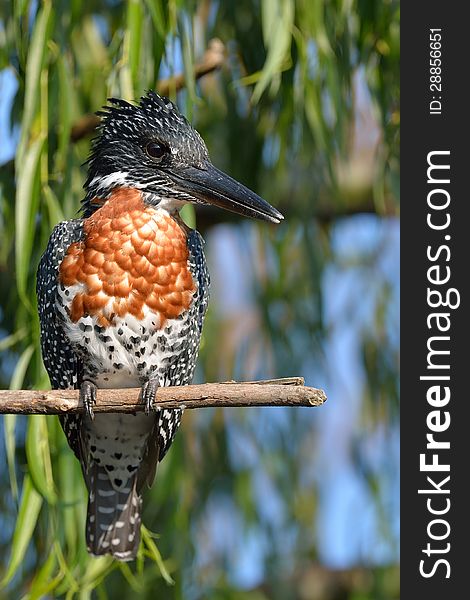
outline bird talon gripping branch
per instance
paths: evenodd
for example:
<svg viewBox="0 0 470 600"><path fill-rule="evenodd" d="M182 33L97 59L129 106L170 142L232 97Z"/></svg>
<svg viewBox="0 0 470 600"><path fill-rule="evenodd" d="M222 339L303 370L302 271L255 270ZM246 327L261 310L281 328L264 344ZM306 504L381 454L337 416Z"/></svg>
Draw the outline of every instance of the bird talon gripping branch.
<svg viewBox="0 0 470 600"><path fill-rule="evenodd" d="M96 403L96 394L97 388L95 384L89 381L84 380L80 387L80 399L84 406L85 410L87 416L92 420L94 419L94 413L93 408Z"/></svg>
<svg viewBox="0 0 470 600"><path fill-rule="evenodd" d="M170 101L150 91L136 104L113 98L99 114L103 119L89 158L81 218L65 221L55 227L38 269L37 288L43 359L54 389L78 387L89 418L69 413L60 418L69 443L81 463L89 494L86 534L87 547L95 556L109 553L119 560L132 560L136 555L140 539L141 492L145 483L152 484L157 463L163 459L180 424L182 409L153 409L157 387L189 384L193 377L208 298L209 278L200 234L185 225L177 212L187 203L210 204L245 215L278 224L283 216L263 199L213 166L202 138ZM142 391L145 414L92 414L97 388L137 387L143 381L147 381Z"/></svg>
<svg viewBox="0 0 470 600"><path fill-rule="evenodd" d="M152 410L159 410L155 405L157 390L158 392L159 382L155 379L151 379L142 386L141 395L141 400L145 407L145 414L149 415Z"/></svg>

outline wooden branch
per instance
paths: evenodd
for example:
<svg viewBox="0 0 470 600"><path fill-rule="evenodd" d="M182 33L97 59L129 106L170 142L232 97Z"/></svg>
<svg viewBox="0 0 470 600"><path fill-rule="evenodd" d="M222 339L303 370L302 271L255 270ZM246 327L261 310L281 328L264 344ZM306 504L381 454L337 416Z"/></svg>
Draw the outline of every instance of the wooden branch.
<svg viewBox="0 0 470 600"><path fill-rule="evenodd" d="M235 407L264 406L319 406L326 401L326 395L322 390L310 387L304 387L304 379L298 377L263 381L211 383L195 385L163 387L158 390L156 407L173 408ZM23 390L1 390L0 395L0 414L48 414L83 413L83 406L79 401L79 390L57 390L45 391ZM143 411L144 407L139 400L140 390L135 388L125 389L98 389L97 402L94 408L94 413L133 413Z"/></svg>
<svg viewBox="0 0 470 600"><path fill-rule="evenodd" d="M198 79L218 69L223 65L225 58L225 47L220 39L214 38L209 43L200 63L196 64L194 68L194 78ZM70 136L71 142L76 142L93 132L99 124L100 118L94 114L86 114L79 119L72 127ZM156 84L156 90L162 95L167 96L174 91L178 91L184 87L185 83L185 75L181 73L169 78L160 80Z"/></svg>
<svg viewBox="0 0 470 600"><path fill-rule="evenodd" d="M223 64L225 60L225 47L222 41L217 38L213 38L209 43L200 63L196 64L194 68L194 76L196 80L220 68ZM167 79L159 80L155 86L159 94L167 96L174 91L178 91L184 87L185 83L185 75L181 73Z"/></svg>

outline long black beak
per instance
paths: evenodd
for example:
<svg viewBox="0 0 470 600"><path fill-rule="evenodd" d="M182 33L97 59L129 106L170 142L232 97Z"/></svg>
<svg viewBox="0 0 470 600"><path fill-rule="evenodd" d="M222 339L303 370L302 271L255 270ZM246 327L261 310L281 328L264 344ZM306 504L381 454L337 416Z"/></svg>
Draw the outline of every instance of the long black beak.
<svg viewBox="0 0 470 600"><path fill-rule="evenodd" d="M205 204L211 204L242 215L275 223L279 223L283 219L283 215L268 203L255 193L215 167L208 161L203 168L187 167L171 174L173 180L179 190L187 193Z"/></svg>

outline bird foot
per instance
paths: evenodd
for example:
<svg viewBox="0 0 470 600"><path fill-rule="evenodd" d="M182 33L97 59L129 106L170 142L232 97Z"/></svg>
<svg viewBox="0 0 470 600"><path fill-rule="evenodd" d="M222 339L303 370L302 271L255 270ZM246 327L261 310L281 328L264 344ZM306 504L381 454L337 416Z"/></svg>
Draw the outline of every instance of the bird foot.
<svg viewBox="0 0 470 600"><path fill-rule="evenodd" d="M80 399L84 406L86 415L92 420L94 419L94 414L93 407L96 403L96 398L97 388L95 384L85 379L80 386Z"/></svg>
<svg viewBox="0 0 470 600"><path fill-rule="evenodd" d="M150 414L151 410L155 410L155 404L156 396L159 384L157 379L151 379L144 384L141 389L141 400L145 407L145 414L148 415Z"/></svg>

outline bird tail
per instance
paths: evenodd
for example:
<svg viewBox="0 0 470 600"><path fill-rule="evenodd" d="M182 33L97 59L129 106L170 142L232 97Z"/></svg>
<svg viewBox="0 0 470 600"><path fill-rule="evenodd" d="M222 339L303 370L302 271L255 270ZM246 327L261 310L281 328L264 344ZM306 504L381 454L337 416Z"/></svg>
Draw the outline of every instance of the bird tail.
<svg viewBox="0 0 470 600"><path fill-rule="evenodd" d="M105 469L95 464L91 467L89 474L89 495L86 526L86 542L88 551L97 556L108 554L121 561L129 561L135 559L140 542L141 512L142 499L137 490L137 475L133 475L119 491L114 488Z"/></svg>

